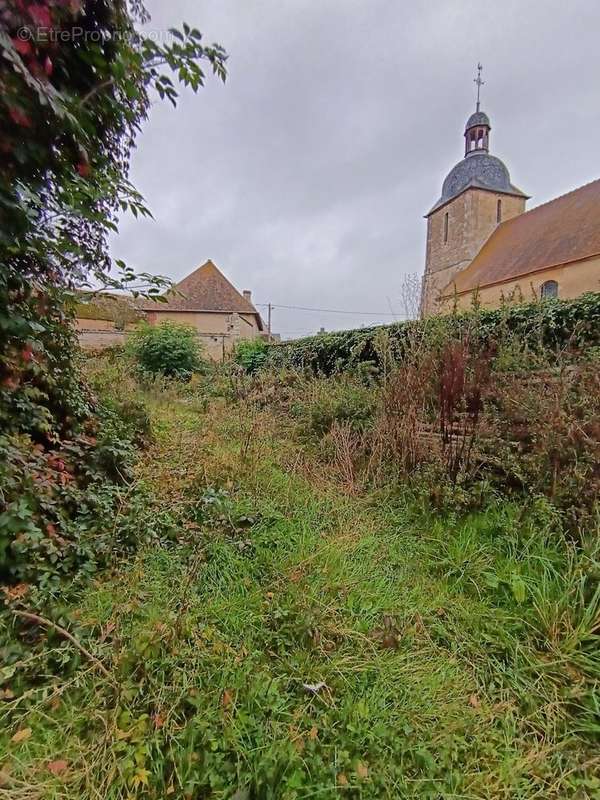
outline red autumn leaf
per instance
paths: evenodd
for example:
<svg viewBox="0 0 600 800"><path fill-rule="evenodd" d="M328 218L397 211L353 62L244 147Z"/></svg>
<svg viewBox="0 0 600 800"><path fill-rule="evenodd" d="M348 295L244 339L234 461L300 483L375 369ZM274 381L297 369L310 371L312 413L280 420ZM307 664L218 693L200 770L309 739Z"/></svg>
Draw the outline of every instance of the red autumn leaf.
<svg viewBox="0 0 600 800"><path fill-rule="evenodd" d="M91 168L89 163L83 162L79 162L76 167L77 171L81 177L88 177L91 172Z"/></svg>
<svg viewBox="0 0 600 800"><path fill-rule="evenodd" d="M31 55L33 51L32 44L28 41L17 38L13 38L12 42L15 48L20 55L25 56Z"/></svg>
<svg viewBox="0 0 600 800"><path fill-rule="evenodd" d="M48 770L55 775L58 775L65 771L68 767L68 761L60 759L48 763Z"/></svg>
<svg viewBox="0 0 600 800"><path fill-rule="evenodd" d="M52 26L52 17L48 8L40 4L33 4L28 7L29 14L34 23L40 27L45 27L47 28Z"/></svg>
<svg viewBox="0 0 600 800"><path fill-rule="evenodd" d="M22 127L31 127L31 120L27 114L21 110L13 107L9 109L9 115L14 123Z"/></svg>
<svg viewBox="0 0 600 800"><path fill-rule="evenodd" d="M19 386L19 381L17 377L9 376L2 380L2 385L9 389L14 390Z"/></svg>

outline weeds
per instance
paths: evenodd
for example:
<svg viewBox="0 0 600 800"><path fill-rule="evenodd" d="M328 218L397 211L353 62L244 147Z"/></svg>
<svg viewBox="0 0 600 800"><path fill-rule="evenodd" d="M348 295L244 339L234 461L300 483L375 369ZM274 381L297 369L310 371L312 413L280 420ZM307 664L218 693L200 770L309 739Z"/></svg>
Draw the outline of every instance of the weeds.
<svg viewBox="0 0 600 800"><path fill-rule="evenodd" d="M433 349L377 378L360 374L318 379L297 373L218 376L211 383L128 385L120 364L99 366L94 383L119 403L118 384L149 410L153 433L135 473L135 486L146 493L132 516L126 495L116 523L119 534L143 546L70 596L56 594L43 616L66 631L111 674L110 682L76 644L49 628L5 614L2 619L0 798L247 798L357 797L591 799L600 791L597 739L600 734L600 613L598 521L591 510L576 538L558 500L572 464L592 468L593 374L577 370L542 377L538 363L528 392L517 376L489 377L498 356L466 354L463 342ZM519 412L539 393L535 380L563 382L535 402L561 410L552 435L569 441L554 491L521 493L528 479L519 454L546 459L537 420L527 419L526 450L511 450ZM487 444L500 430L509 455L498 446L493 468L485 461ZM451 436L464 424L465 441L445 451L440 418ZM522 467L520 486L507 485L508 463ZM25 598L9 597L13 609L25 610Z"/></svg>

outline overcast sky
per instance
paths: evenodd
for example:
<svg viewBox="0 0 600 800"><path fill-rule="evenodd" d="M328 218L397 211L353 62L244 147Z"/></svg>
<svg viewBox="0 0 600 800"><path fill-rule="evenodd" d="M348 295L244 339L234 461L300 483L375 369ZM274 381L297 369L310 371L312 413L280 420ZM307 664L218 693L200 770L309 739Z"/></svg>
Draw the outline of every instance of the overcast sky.
<svg viewBox="0 0 600 800"><path fill-rule="evenodd" d="M375 316L319 313L274 309L273 329L287 336L388 321L402 316L401 288L404 274L423 272L426 212L438 198L444 176L463 155L463 125L475 105L474 75L478 59L483 63L482 109L492 117L491 151L506 161L513 183L532 196L529 208L600 176L600 2L596 0L476 0L174 0L147 0L154 30L188 21L229 51L229 76L225 86L213 77L197 95L184 91L177 110L157 101L134 154L132 176L153 211L155 221L124 219L112 252L138 269L179 279L210 257L240 290L249 288L256 303L376 312Z"/></svg>

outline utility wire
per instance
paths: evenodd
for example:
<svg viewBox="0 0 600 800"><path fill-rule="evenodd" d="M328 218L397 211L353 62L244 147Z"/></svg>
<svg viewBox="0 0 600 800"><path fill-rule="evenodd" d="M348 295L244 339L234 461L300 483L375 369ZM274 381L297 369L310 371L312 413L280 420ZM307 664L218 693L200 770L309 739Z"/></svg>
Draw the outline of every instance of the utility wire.
<svg viewBox="0 0 600 800"><path fill-rule="evenodd" d="M283 309L307 311L311 312L330 313L334 313L354 315L381 316L389 316L396 317L397 315L392 312L379 312L357 311L334 309L329 309L306 307L293 306L289 305L271 304L271 309ZM255 303L256 306L266 307L270 304L264 303Z"/></svg>

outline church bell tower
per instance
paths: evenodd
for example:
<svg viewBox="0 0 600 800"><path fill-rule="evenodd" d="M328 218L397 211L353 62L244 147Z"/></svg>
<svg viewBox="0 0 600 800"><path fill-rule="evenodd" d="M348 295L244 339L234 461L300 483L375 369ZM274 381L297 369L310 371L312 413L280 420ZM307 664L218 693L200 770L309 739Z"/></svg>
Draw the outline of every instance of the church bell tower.
<svg viewBox="0 0 600 800"><path fill-rule="evenodd" d="M497 225L525 211L527 196L511 183L508 169L500 159L489 153L491 124L488 115L480 110L481 68L479 63L476 79L477 91L476 111L467 120L464 133L465 146L464 157L449 173L443 183L441 196L426 216L427 224L426 262L423 284L422 315L426 316L443 311L445 290L457 274L469 265Z"/></svg>

